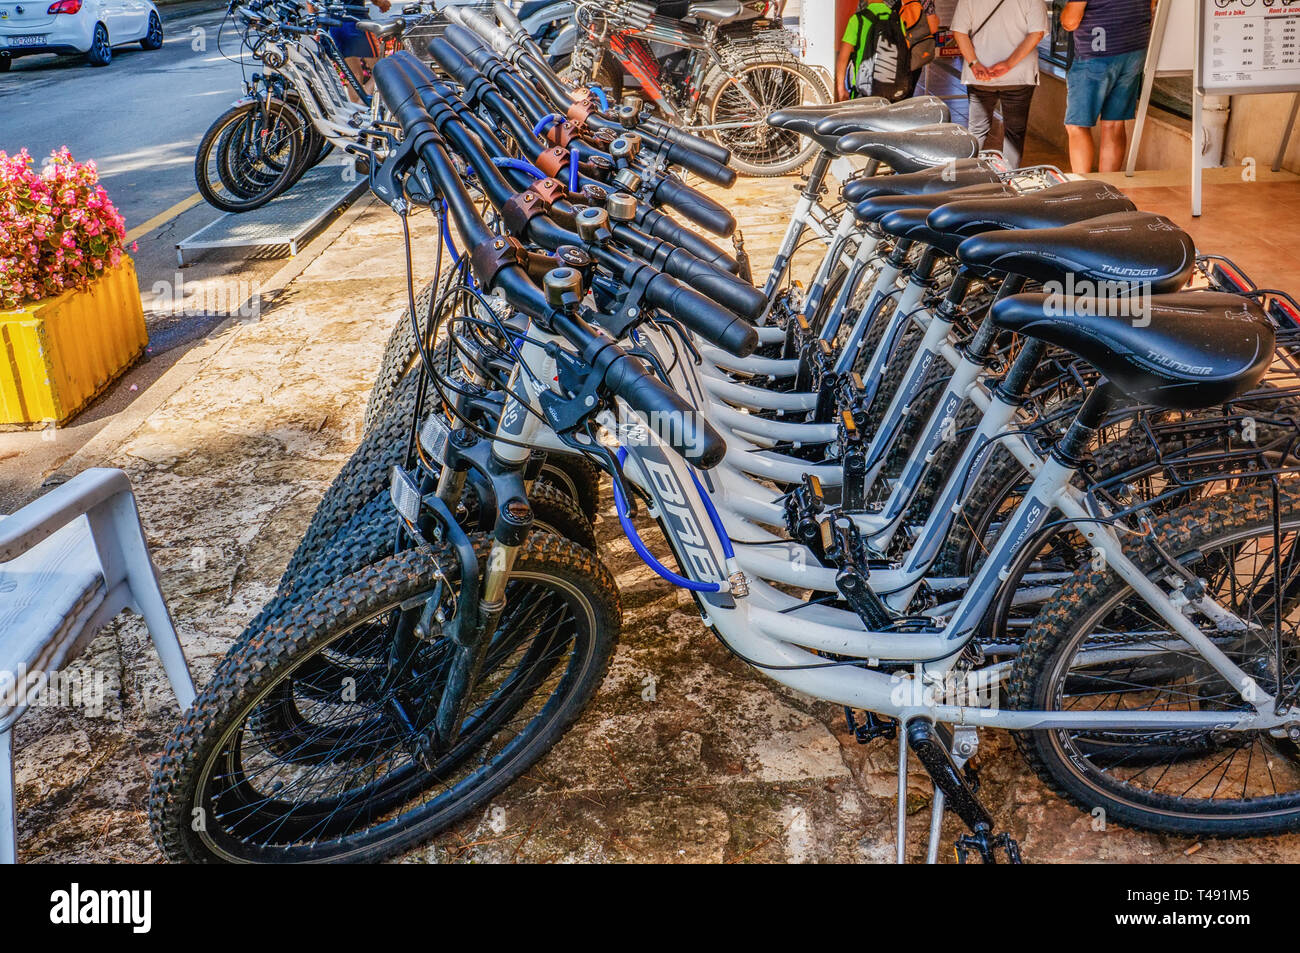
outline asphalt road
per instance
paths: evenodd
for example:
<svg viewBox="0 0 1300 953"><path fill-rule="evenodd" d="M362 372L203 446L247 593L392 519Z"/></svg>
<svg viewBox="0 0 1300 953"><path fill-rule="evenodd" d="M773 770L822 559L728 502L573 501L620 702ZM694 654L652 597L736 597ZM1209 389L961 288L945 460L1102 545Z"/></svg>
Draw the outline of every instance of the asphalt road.
<svg viewBox="0 0 1300 953"><path fill-rule="evenodd" d="M197 144L210 124L240 93L240 66L218 52L218 30L225 8L200 12L186 4L186 8L162 8L166 40L162 50L146 52L136 44L114 49L113 61L105 68L92 68L77 58L46 56L19 58L0 80L0 148L12 153L24 147L39 161L53 149L66 145L77 160L95 159L102 183L132 229L195 193L192 165ZM238 52L238 35L227 25L220 44L231 54Z"/></svg>
<svg viewBox="0 0 1300 953"><path fill-rule="evenodd" d="M95 159L104 187L126 221L127 232L139 245L134 258L145 307L152 355L158 355L200 338L225 317L203 313L171 314L168 307L157 307L152 288L160 281L176 287L176 243L221 215L198 198L192 169L198 143L212 122L243 93L239 35L230 23L222 27L226 6L207 0L161 7L166 39L162 50L147 52L135 44L115 49L110 66L92 69L79 58L46 56L18 58L9 73L0 75L0 148L11 153L25 147L37 160L65 144L77 160ZM252 283L276 270L278 261L249 262L215 256L185 271L185 284L226 275Z"/></svg>

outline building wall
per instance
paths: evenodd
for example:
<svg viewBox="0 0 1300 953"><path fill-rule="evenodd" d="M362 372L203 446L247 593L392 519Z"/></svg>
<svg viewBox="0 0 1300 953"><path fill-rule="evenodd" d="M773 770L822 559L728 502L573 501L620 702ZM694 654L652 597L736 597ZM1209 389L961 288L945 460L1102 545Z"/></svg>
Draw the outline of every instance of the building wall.
<svg viewBox="0 0 1300 953"><path fill-rule="evenodd" d="M1228 125L1224 160L1225 164L1241 164L1248 158L1253 158L1260 168L1270 168L1277 152L1295 94L1285 93L1233 97ZM1300 127L1292 132L1283 166L1287 171L1300 172Z"/></svg>

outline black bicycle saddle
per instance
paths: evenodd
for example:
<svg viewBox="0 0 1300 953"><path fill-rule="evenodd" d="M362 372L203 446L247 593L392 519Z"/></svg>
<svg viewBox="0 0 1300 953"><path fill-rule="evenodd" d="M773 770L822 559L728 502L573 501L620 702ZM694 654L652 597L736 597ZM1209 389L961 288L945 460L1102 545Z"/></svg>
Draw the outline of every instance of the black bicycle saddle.
<svg viewBox="0 0 1300 953"><path fill-rule="evenodd" d="M979 151L979 141L964 128L954 124L937 124L899 132L869 131L852 133L840 139L836 149L841 154L861 154L888 164L895 172L913 172L976 156Z"/></svg>
<svg viewBox="0 0 1300 953"><path fill-rule="evenodd" d="M1172 409L1191 410L1215 406L1255 388L1274 360L1275 332L1260 306L1249 298L1216 292L1194 291L1126 299L1110 297L1065 297L1039 293L1015 295L995 302L991 312L994 322L1005 329L1054 344L1086 360L1127 395Z"/></svg>
<svg viewBox="0 0 1300 953"><path fill-rule="evenodd" d="M843 186L842 197L849 205L855 205L864 199L877 195L915 195L998 181L999 176L990 163L979 157L958 160L950 165L908 173L867 176L850 180Z"/></svg>
<svg viewBox="0 0 1300 953"><path fill-rule="evenodd" d="M857 109L843 109L830 114L816 123L815 130L818 135L829 136L841 136L860 131L903 131L928 125L950 122L950 112L945 103L934 95L908 99L881 107Z"/></svg>
<svg viewBox="0 0 1300 953"><path fill-rule="evenodd" d="M1084 180L1067 182L1011 198L963 200L936 208L929 218L929 225L936 230L970 235L997 229L1038 229L1064 226L1112 213L1136 211L1136 205L1123 193L1104 183Z"/></svg>
<svg viewBox="0 0 1300 953"><path fill-rule="evenodd" d="M1097 217L1063 227L985 232L962 241L956 257L969 266L1021 275L1032 280L1065 282L1068 278L1143 289L1152 295L1181 290L1195 265L1195 246L1189 236L1165 217L1145 212L1123 212Z"/></svg>
<svg viewBox="0 0 1300 953"><path fill-rule="evenodd" d="M926 208L903 208L886 213L876 223L885 232L902 240L919 242L937 249L950 256L955 256L960 244L966 240L961 236L936 231L928 227L927 220L930 210Z"/></svg>
<svg viewBox="0 0 1300 953"><path fill-rule="evenodd" d="M858 99L835 103L794 106L774 111L767 116L766 121L769 126L794 132L800 135L812 137L819 122L842 112L847 114L861 115L888 105L889 101L883 97L866 97Z"/></svg>
<svg viewBox="0 0 1300 953"><path fill-rule="evenodd" d="M896 210L909 209L925 211L928 215L933 210L948 203L969 200L986 199L993 202L999 201L998 195L1013 197L1017 195L1012 188L999 180L962 187L914 195L910 194L896 195L879 195L865 199L854 207L854 216L863 223L877 222L884 216Z"/></svg>

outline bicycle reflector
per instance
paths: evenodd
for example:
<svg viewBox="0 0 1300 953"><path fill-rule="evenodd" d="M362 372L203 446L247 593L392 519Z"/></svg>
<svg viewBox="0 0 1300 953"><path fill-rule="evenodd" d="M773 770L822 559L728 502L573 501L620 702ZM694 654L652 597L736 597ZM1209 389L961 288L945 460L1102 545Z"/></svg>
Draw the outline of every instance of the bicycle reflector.
<svg viewBox="0 0 1300 953"><path fill-rule="evenodd" d="M421 509L421 498L418 487L413 477L400 466L394 466L391 474L390 497L396 510L403 519L412 524L417 524Z"/></svg>
<svg viewBox="0 0 1300 953"><path fill-rule="evenodd" d="M1270 316L1280 327L1289 328L1300 328L1300 312L1295 303L1285 298L1274 296L1270 296L1268 304L1268 311Z"/></svg>
<svg viewBox="0 0 1300 953"><path fill-rule="evenodd" d="M1210 276L1213 282L1225 290L1243 294L1253 290L1255 286L1240 270L1221 260L1214 262L1210 272Z"/></svg>

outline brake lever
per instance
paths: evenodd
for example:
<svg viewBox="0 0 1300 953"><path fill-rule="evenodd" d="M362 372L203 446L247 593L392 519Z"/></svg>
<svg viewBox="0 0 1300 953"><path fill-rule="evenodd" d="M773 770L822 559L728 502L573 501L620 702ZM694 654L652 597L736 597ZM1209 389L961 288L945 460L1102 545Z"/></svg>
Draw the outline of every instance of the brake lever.
<svg viewBox="0 0 1300 953"><path fill-rule="evenodd" d="M667 386L672 387L666 371L657 355L642 346L630 349L625 349L625 353L644 361L650 364L656 376Z"/></svg>
<svg viewBox="0 0 1300 953"><path fill-rule="evenodd" d="M388 155L380 162L376 151L357 145L348 145L344 150L351 153L365 155L370 158L368 180L370 191L399 214L406 214L409 208L406 197L405 181L410 172L418 166L418 156L412 139L405 139L400 143L390 134L380 130L376 134L381 136L391 145Z"/></svg>

